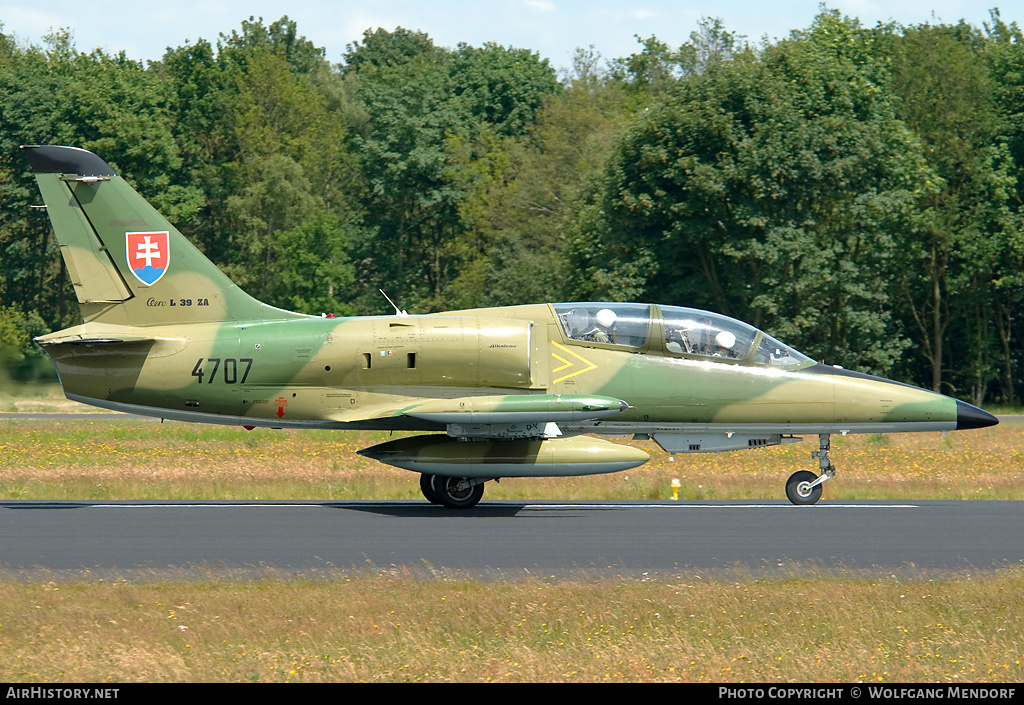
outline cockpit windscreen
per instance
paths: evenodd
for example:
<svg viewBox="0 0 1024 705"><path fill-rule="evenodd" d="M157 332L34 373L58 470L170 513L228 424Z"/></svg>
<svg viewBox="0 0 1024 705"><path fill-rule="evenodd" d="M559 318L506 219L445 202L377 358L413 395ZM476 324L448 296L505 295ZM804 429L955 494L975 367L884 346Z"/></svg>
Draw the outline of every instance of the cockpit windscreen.
<svg viewBox="0 0 1024 705"><path fill-rule="evenodd" d="M567 338L581 342L617 345L638 349L646 346L653 331L662 331L664 337L659 346L666 354L686 357L711 358L779 367L793 367L812 362L808 357L748 324L726 316L702 310L671 306L660 306L661 326L657 326L657 310L648 304L591 302L552 304ZM656 352L660 341L653 340L649 351Z"/></svg>

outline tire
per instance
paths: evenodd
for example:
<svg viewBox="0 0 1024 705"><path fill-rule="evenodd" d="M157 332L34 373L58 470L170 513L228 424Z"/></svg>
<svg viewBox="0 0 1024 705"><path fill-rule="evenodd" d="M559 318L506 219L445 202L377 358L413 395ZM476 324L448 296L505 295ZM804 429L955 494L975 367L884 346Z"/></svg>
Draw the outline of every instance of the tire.
<svg viewBox="0 0 1024 705"><path fill-rule="evenodd" d="M786 493L789 500L796 505L813 505L821 498L822 492L822 486L818 485L809 489L807 486L819 477L812 472L808 471L799 471L790 476L786 484Z"/></svg>
<svg viewBox="0 0 1024 705"><path fill-rule="evenodd" d="M430 503L437 505L441 504L440 498L434 488L434 483L436 476L422 472L420 480L420 488L423 495Z"/></svg>
<svg viewBox="0 0 1024 705"><path fill-rule="evenodd" d="M433 488L441 504L447 508L454 509L469 509L476 505L482 497L485 485L481 482L467 487L463 484L471 481L467 478L462 478L435 476L433 484Z"/></svg>

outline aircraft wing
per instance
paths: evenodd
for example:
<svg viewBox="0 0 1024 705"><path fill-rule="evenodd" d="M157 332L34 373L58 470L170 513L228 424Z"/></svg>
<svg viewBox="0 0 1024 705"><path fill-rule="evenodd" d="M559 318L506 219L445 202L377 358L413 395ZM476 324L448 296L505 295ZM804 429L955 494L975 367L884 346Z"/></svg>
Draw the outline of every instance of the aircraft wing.
<svg viewBox="0 0 1024 705"><path fill-rule="evenodd" d="M522 423L577 422L608 417L625 411L629 406L625 401L605 396L565 394L538 394L534 395L513 395L481 396L434 400L416 405L403 411L404 415L439 423L506 424Z"/></svg>
<svg viewBox="0 0 1024 705"><path fill-rule="evenodd" d="M329 414L331 420L349 423L374 419L395 418L427 422L433 425L457 425L456 435L469 435L481 437L517 437L525 435L545 435L536 431L538 425L543 428L549 424L572 423L608 417L629 409L627 402L611 397L590 395L531 394L527 395L499 395L463 397L448 399L412 399L405 397L374 405L363 405L353 410L341 409ZM551 435L560 435L553 429L548 430Z"/></svg>

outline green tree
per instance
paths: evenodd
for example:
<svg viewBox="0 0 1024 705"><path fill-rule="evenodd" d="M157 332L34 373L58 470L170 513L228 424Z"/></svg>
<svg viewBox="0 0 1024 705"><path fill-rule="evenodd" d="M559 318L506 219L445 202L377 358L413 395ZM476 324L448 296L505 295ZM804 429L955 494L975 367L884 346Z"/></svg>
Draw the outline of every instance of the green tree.
<svg viewBox="0 0 1024 705"><path fill-rule="evenodd" d="M722 20L718 18L702 17L698 24L698 29L690 33L690 41L675 50L653 36L643 40L638 34L634 36L642 46L642 50L624 58L613 60L610 65L613 78L648 96L654 96L669 88L682 77L702 73L748 50L745 37L727 30Z"/></svg>
<svg viewBox="0 0 1024 705"><path fill-rule="evenodd" d="M365 179L368 210L366 222L378 227L375 238L355 243L363 310L376 310L381 300L377 287L399 292L405 308L433 311L451 306L450 285L475 243L484 242L465 232L464 207L467 190L474 188L472 173L482 177L488 169L472 167L466 175L455 173L476 156L465 157L467 144L478 155L481 148L493 157L496 153L490 140L524 136L545 96L561 90L550 67L532 52L493 45L477 48L462 45L454 52L435 48L425 35L398 29L392 34L381 30L365 33L365 44L350 47L346 68L369 119L364 129L351 137Z"/></svg>
<svg viewBox="0 0 1024 705"><path fill-rule="evenodd" d="M534 122L536 113L546 97L560 92L560 85L553 70L546 59L540 59L536 52L488 43L478 49L461 43L452 59L452 84L455 94L464 101L466 113L501 135L522 136Z"/></svg>
<svg viewBox="0 0 1024 705"><path fill-rule="evenodd" d="M275 234L278 257L274 262L266 293L269 300L289 309L311 314L330 313L346 316L354 313L354 307L343 300L343 295L351 290L354 280L354 269L349 256L350 239L356 227L351 220L344 220L331 213L322 213L311 217L292 229L279 231Z"/></svg>
<svg viewBox="0 0 1024 705"><path fill-rule="evenodd" d="M325 230L323 218L350 219L347 191L354 179L346 146L346 117L339 112L339 90L320 49L298 34L296 24L285 17L267 27L251 18L229 36L222 35L216 55L206 41L167 52L160 66L177 98L174 104L183 146L192 168L186 177L204 193L205 206L194 235L210 257L222 265L237 282L257 296L282 307L311 300L308 295L292 296L280 285L285 274L308 277L309 286L321 286L333 296L345 296L335 279L319 282L317 268L296 269L304 259L296 256L287 233ZM343 248L326 256L343 267ZM324 309L339 310L341 305L317 299Z"/></svg>
<svg viewBox="0 0 1024 705"><path fill-rule="evenodd" d="M998 241L990 285L992 323L998 338L1001 362L999 371L1002 403L1014 406L1018 397L1015 377L1021 368L1022 347L1018 332L1024 324L1024 195L1024 34L1016 22L1008 24L993 10L990 23L986 25L987 40L984 55L989 66L994 87L994 103L998 121L997 136L994 141L1006 145L1013 184L1009 192L1008 205L1012 215L1005 220L1005 226L990 234Z"/></svg>
<svg viewBox="0 0 1024 705"><path fill-rule="evenodd" d="M362 251L365 292L376 302L378 285L390 290L398 289L411 309L421 302L437 301L452 262L449 248L457 228L456 206L460 193L445 180L445 143L448 132L458 130L466 121L453 99L448 63L431 51L400 65L374 66L360 71L357 92L372 120L366 133L354 136L354 146L359 155L367 187L369 218L380 229L374 241L367 244L371 251ZM428 311L438 304L424 303Z"/></svg>
<svg viewBox="0 0 1024 705"><path fill-rule="evenodd" d="M233 105L237 98L237 83L218 60L213 46L207 40L199 39L195 43L168 49L157 67L164 89L168 96L168 111L182 158L182 168L171 175L176 185L194 190L201 204L193 218L176 220L175 225L215 262L227 261L231 252L229 219L223 205L229 193L239 186L240 179L231 168L236 152L233 136Z"/></svg>
<svg viewBox="0 0 1024 705"><path fill-rule="evenodd" d="M43 378L52 378L55 374L41 349L33 342L33 338L50 331L38 314L34 312L25 314L12 307L0 306L0 379L9 376L20 381L28 381Z"/></svg>
<svg viewBox="0 0 1024 705"><path fill-rule="evenodd" d="M763 49L759 55L749 50L684 80L636 119L609 161L600 202L582 212L569 260L579 296L643 299L710 307L761 326L818 358L882 373L891 369L908 343L890 314L891 300L883 283L893 276L892 263L897 245L891 233L915 228L916 195L930 179L918 142L897 118L881 72L871 59L868 39L857 23L825 11L807 32Z"/></svg>
<svg viewBox="0 0 1024 705"><path fill-rule="evenodd" d="M244 66L250 56L259 56L265 52L281 57L287 63L289 72L298 75L308 75L318 73L326 68L325 51L303 36L298 33L297 24L285 16L265 27L262 18L257 19L251 16L248 20L242 22L241 31L232 30L230 37L221 33L219 46L221 60L228 63L233 62Z"/></svg>
<svg viewBox="0 0 1024 705"><path fill-rule="evenodd" d="M424 56L438 58L444 52L436 46L426 33L397 27L390 32L381 28L374 30L367 29L364 33L362 42L355 42L347 46L342 69L345 73L352 74L391 67L398 67Z"/></svg>
<svg viewBox="0 0 1024 705"><path fill-rule="evenodd" d="M1013 182L1009 147L997 138L999 128L994 85L985 56L986 43L980 31L962 23L958 25L921 25L887 33L879 44L891 68L893 90L900 96L899 115L923 143L926 160L939 177L935 188L921 195L922 228L900 248L902 303L913 321L919 348L930 369L930 387L936 391L970 393L974 401L980 403L997 366L993 355L994 331L987 328L992 317L991 284L1007 229L1012 229L1008 200Z"/></svg>
<svg viewBox="0 0 1024 705"><path fill-rule="evenodd" d="M630 108L623 87L600 70L599 57L592 51L578 49L572 74L565 78L565 88L545 99L526 138L501 137L492 131L484 131L476 138L451 141L451 177L465 196L459 203L463 265L450 286L449 300L458 307L491 306L559 300L568 294L562 265L569 231L576 213L589 198L615 138L624 125Z"/></svg>

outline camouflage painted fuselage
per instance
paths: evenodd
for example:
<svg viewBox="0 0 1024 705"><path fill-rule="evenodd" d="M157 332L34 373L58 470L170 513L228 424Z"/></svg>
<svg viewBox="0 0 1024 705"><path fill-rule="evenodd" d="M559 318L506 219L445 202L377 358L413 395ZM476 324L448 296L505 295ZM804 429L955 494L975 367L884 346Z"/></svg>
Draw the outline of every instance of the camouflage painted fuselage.
<svg viewBox="0 0 1024 705"><path fill-rule="evenodd" d="M438 429L444 425L416 420L403 413L433 399L537 394L596 395L625 400L630 408L613 418L569 424L562 430L646 433L727 428L735 432L810 433L953 430L963 414L954 399L918 388L816 364L787 369L750 362L669 354L658 346L656 333L644 350L624 350L611 343L585 343L564 337L549 304L424 316L337 319L307 317L282 321L182 324L143 327L88 324L40 338L57 365L62 384L70 397L104 407L173 418L242 425Z"/></svg>

